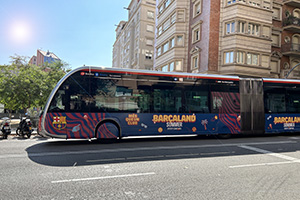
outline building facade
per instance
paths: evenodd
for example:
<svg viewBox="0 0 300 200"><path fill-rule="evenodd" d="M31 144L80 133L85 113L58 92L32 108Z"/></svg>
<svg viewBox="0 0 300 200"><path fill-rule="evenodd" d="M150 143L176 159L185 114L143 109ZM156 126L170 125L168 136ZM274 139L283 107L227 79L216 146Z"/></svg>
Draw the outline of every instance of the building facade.
<svg viewBox="0 0 300 200"><path fill-rule="evenodd" d="M159 0L157 4L156 35L155 48L155 58L154 69L162 71L177 71L197 73L212 73L232 75L237 75L243 77L262 77L277 78L284 77L295 66L300 62L300 17L300 0L294 0L191 0L187 1L183 0ZM292 71L289 78L300 78L300 67Z"/></svg>
<svg viewBox="0 0 300 200"><path fill-rule="evenodd" d="M273 21L272 44L271 67L274 71L275 69L280 76L281 77L285 77L296 65L296 67L290 74L287 78L300 78L300 67L298 67L300 62L300 0L279 0L273 2Z"/></svg>
<svg viewBox="0 0 300 200"><path fill-rule="evenodd" d="M187 57L188 53L189 25L189 6L190 2L183 0L158 0L157 3L156 35L155 44L155 60L154 69L161 71L169 71L186 72L188 69L188 62Z"/></svg>
<svg viewBox="0 0 300 200"><path fill-rule="evenodd" d="M56 62L61 60L53 53L48 51L46 52L47 51L43 51L39 49L37 51L37 56L32 56L29 62L29 63L34 65L41 66L45 64L43 63L51 63Z"/></svg>
<svg viewBox="0 0 300 200"><path fill-rule="evenodd" d="M112 67L123 68L141 69L152 70L153 68L154 41L155 35L155 20L156 0L132 0L127 8L128 12L128 21L122 21L117 25L116 32L116 38L115 42L113 46L113 54Z"/></svg>

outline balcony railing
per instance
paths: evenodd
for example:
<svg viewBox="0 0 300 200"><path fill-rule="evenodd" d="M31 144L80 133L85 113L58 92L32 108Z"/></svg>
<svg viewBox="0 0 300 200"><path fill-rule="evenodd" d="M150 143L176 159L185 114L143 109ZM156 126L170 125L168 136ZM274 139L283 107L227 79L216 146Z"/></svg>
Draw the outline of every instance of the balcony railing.
<svg viewBox="0 0 300 200"><path fill-rule="evenodd" d="M284 55L291 56L299 56L300 54L300 44L296 43L290 43L282 45L282 52Z"/></svg>
<svg viewBox="0 0 300 200"><path fill-rule="evenodd" d="M294 17L295 16L290 16L286 18L283 20L283 26L287 26L292 25L300 26L300 18Z"/></svg>
<svg viewBox="0 0 300 200"><path fill-rule="evenodd" d="M295 16L290 16L286 18L283 21L283 29L286 30L297 33L300 33L300 18L294 17Z"/></svg>

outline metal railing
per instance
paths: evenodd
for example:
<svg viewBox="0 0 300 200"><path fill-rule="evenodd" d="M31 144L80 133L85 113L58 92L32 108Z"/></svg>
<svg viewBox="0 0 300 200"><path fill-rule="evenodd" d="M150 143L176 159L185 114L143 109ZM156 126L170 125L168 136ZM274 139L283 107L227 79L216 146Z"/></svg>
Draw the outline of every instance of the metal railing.
<svg viewBox="0 0 300 200"><path fill-rule="evenodd" d="M286 18L283 20L283 26L287 26L292 25L300 26L300 18L294 17L295 16L290 16Z"/></svg>
<svg viewBox="0 0 300 200"><path fill-rule="evenodd" d="M286 43L288 44L283 44L282 47L282 52L299 52L300 54L300 44L296 43Z"/></svg>

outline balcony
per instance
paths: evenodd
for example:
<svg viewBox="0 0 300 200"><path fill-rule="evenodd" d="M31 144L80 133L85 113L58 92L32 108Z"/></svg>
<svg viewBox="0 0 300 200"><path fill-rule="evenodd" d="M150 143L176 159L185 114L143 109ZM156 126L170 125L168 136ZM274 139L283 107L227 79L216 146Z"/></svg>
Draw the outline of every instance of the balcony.
<svg viewBox="0 0 300 200"><path fill-rule="evenodd" d="M295 7L300 8L300 0L285 0L282 2L286 5L292 6Z"/></svg>
<svg viewBox="0 0 300 200"><path fill-rule="evenodd" d="M296 43L288 43L290 44L286 44L282 45L282 51L283 55L288 56L300 56L300 44Z"/></svg>
<svg viewBox="0 0 300 200"><path fill-rule="evenodd" d="M290 16L286 18L283 21L283 29L287 31L290 31L296 33L300 33L300 19L293 16Z"/></svg>

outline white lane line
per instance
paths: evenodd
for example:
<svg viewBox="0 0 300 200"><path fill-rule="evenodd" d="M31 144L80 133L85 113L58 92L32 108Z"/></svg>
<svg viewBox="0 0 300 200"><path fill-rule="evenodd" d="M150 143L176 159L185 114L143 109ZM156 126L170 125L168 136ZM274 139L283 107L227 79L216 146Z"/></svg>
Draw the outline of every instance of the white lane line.
<svg viewBox="0 0 300 200"><path fill-rule="evenodd" d="M260 153L266 154L271 156L283 159L290 161L294 161L299 159L292 157L284 155L277 153L276 153L266 150L254 147L243 145L241 146L239 146L239 147L250 150Z"/></svg>
<svg viewBox="0 0 300 200"><path fill-rule="evenodd" d="M245 145L241 145L240 148L242 148L253 151L264 154L278 158L283 159L288 161L280 162L263 163L253 164L249 164L241 165L229 166L229 168L239 168L250 167L265 166L278 165L285 164L289 164L300 163L300 159L299 159L292 157L284 155L277 153L276 153L266 150L258 148Z"/></svg>
<svg viewBox="0 0 300 200"><path fill-rule="evenodd" d="M122 178L133 177L144 176L155 175L155 173L153 172L149 172L147 173L142 173L132 174L118 175L112 176L96 177L86 178L76 179L60 180L55 181L51 181L51 183L63 183L74 182L87 181L100 180L109 179Z"/></svg>
<svg viewBox="0 0 300 200"><path fill-rule="evenodd" d="M233 166L229 166L229 168L240 168L251 167L264 166L279 165L285 164L289 164L298 163L295 161L287 161L283 162L279 162L267 163L253 164L237 165Z"/></svg>
<svg viewBox="0 0 300 200"><path fill-rule="evenodd" d="M88 154L95 154L108 153L125 152L142 151L149 150L153 151L153 147L149 147L127 148L120 148L108 149L94 150L76 151L54 152L35 153L21 154L12 154L0 155L0 159L14 158L29 157L34 157L55 156L75 155ZM223 144L201 145L195 145L173 146L167 146L155 147L155 150L165 150L182 149L203 148L227 147L245 146L250 145L262 145L283 144L288 144L297 143L297 141L293 141L289 140L288 141L266 142L244 143L235 143Z"/></svg>

